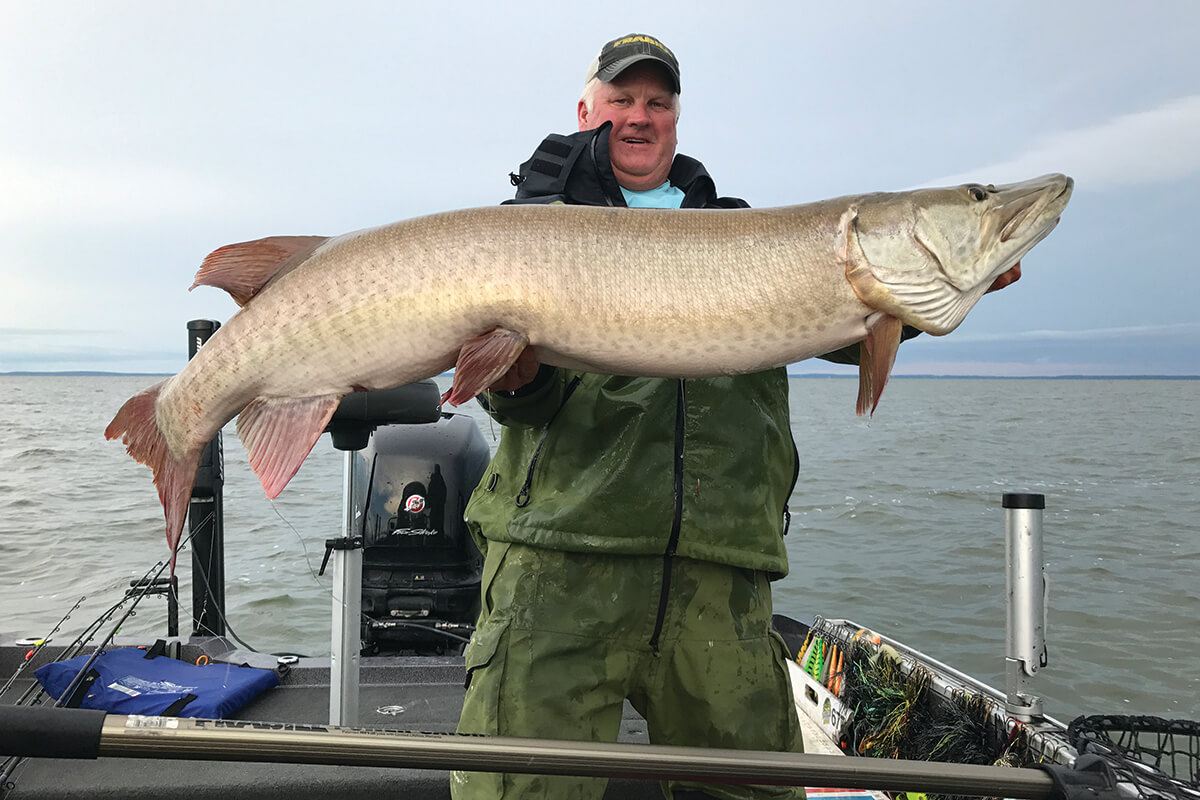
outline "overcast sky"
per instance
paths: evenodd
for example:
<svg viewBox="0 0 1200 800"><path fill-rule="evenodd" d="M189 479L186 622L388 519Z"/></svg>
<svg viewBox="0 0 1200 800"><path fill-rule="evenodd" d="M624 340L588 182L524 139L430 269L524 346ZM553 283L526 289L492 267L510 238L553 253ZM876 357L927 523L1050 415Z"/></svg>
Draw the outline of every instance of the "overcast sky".
<svg viewBox="0 0 1200 800"><path fill-rule="evenodd" d="M998 183L1062 171L1076 178L1076 192L1057 230L1025 258L1021 282L984 300L959 329L945 338L920 337L902 347L896 372L974 374L1200 374L1197 237L1200 226L1200 2L817 2L550 3L72 2L0 0L0 370L178 371L186 357L186 320L229 317L237 308L217 289L186 291L203 256L223 244L277 234L335 234L431 212L498 202L512 193L507 177L549 131L571 132L584 69L604 41L629 32L651 32L680 57L683 86L679 150L703 159L722 191L761 206L801 203L851 193L963 182ZM829 371L823 361L797 368Z"/></svg>

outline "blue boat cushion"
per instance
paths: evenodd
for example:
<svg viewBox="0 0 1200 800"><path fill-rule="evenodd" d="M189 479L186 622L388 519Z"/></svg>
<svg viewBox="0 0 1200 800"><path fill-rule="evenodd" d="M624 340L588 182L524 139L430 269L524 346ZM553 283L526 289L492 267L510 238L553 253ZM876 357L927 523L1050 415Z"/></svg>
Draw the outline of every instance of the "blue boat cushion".
<svg viewBox="0 0 1200 800"><path fill-rule="evenodd" d="M73 692L64 706L103 710L120 714L192 717L218 719L231 715L260 693L279 684L279 678L273 670L216 663L199 666L135 648L123 648L106 651L96 658L84 679ZM84 667L89 657L85 655L68 660L47 664L35 670L35 675L47 692L57 699L67 690L78 672Z"/></svg>

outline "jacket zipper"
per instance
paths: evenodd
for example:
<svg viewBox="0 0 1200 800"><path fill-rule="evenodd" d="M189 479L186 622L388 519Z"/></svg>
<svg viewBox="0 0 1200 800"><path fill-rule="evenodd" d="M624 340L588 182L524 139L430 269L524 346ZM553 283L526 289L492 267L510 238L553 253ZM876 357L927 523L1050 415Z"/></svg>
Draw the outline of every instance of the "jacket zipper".
<svg viewBox="0 0 1200 800"><path fill-rule="evenodd" d="M529 464L524 482L515 499L516 507L523 508L529 504L531 485L540 456L547 439L550 427L581 381L581 377L576 375L568 385L565 390L560 404L547 421L544 427L537 446Z"/></svg>
<svg viewBox="0 0 1200 800"><path fill-rule="evenodd" d="M683 478L684 428L686 409L686 385L684 380L680 379L677 385L677 393L674 462L674 511L669 539L664 554L660 596L654 629L649 644L655 654L659 653L659 641L664 624L670 590L673 564L681 529L683 497Z"/></svg>

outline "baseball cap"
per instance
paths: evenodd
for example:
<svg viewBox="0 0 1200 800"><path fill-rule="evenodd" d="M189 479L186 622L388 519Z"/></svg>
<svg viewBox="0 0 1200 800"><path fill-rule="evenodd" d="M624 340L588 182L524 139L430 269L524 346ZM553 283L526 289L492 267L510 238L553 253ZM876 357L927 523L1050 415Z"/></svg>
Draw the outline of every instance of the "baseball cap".
<svg viewBox="0 0 1200 800"><path fill-rule="evenodd" d="M602 48L598 57L594 63L595 67L587 77L595 77L604 82L610 82L626 69L636 63L645 60L655 60L666 67L674 82L674 89L677 94L681 92L679 67L675 56L668 48L655 38L644 34L629 34L606 43Z"/></svg>

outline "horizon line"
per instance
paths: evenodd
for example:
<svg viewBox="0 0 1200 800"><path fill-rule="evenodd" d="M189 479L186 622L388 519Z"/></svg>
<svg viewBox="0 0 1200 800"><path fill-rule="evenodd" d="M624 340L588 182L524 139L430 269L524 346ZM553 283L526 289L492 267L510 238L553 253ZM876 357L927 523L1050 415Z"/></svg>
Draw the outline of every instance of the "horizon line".
<svg viewBox="0 0 1200 800"><path fill-rule="evenodd" d="M1129 373L1095 374L1067 373L1051 375L1012 375L998 374L994 375L939 373L893 373L888 380L914 379L1045 380L1200 380L1200 374L1163 374L1149 373L1145 374ZM44 371L29 370L0 372L0 377L170 377L177 373L163 372L141 372L78 370ZM817 378L855 379L859 375L849 372L818 372L798 373L788 372L786 377L804 379ZM432 377L451 377L454 372L444 372Z"/></svg>

